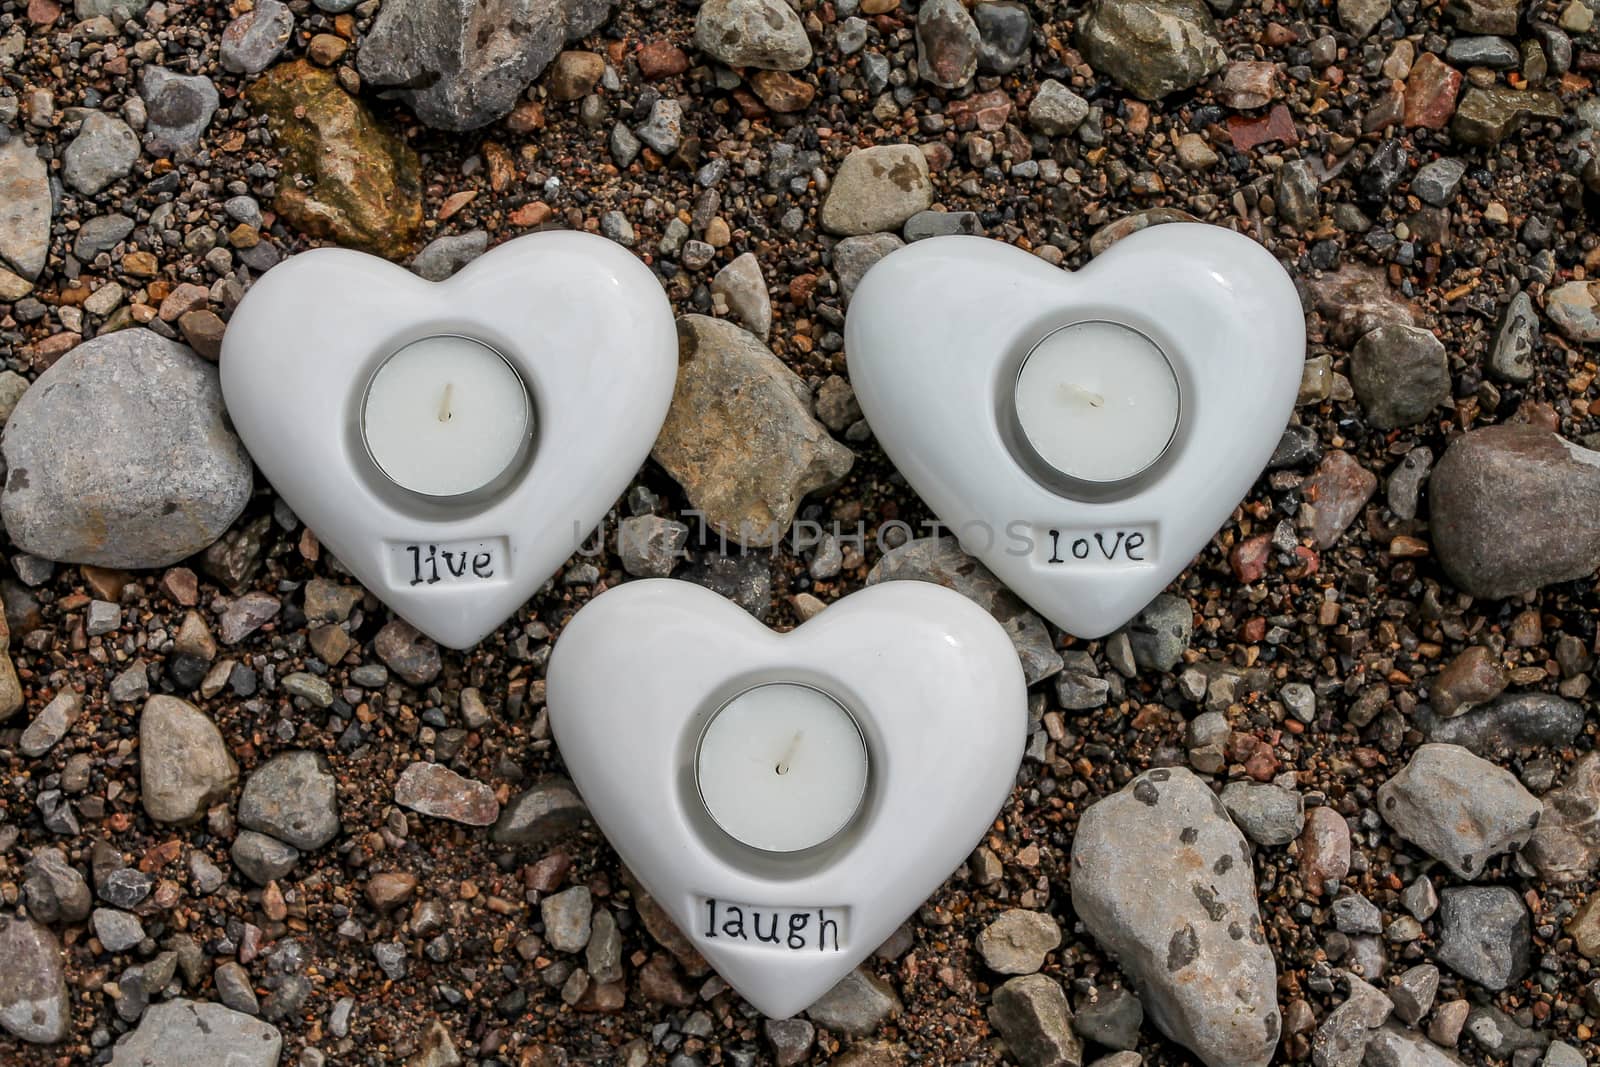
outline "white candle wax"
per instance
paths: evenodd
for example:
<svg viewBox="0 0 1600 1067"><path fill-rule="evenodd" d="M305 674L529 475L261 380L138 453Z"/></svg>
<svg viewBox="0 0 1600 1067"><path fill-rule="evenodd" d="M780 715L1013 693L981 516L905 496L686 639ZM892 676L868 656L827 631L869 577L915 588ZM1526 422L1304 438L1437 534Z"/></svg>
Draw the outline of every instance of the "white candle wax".
<svg viewBox="0 0 1600 1067"><path fill-rule="evenodd" d="M868 758L860 729L847 711L827 694L806 685L773 682L747 690L722 707L704 730L696 759L696 776L701 798L715 822L728 834L748 846L770 852L795 852L828 841L848 824L863 800L868 774Z"/></svg>
<svg viewBox="0 0 1600 1067"><path fill-rule="evenodd" d="M1134 476L1158 460L1176 433L1181 398L1175 373L1160 349L1140 332L1113 322L1090 321L1073 324L1046 337L1026 358L1016 381L1014 399L1019 424L1029 444L1048 465L1071 477L1092 482L1113 482Z"/></svg>
<svg viewBox="0 0 1600 1067"><path fill-rule="evenodd" d="M423 495L445 497L465 494L493 482L516 460L533 428L528 394L520 377L497 351L467 337L443 335L423 338L400 349L381 366L370 381L363 409L363 432L370 455L384 475L401 486Z"/></svg>

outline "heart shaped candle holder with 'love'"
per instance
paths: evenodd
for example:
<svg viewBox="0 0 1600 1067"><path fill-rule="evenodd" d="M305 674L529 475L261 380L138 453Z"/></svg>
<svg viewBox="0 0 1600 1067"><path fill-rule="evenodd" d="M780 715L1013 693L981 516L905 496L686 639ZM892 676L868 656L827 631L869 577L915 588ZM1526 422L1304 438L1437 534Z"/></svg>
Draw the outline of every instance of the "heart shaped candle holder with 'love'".
<svg viewBox="0 0 1600 1067"><path fill-rule="evenodd" d="M596 235L550 232L515 238L478 259L445 282L431 283L374 256L326 248L291 257L256 281L235 313L226 335L219 368L228 411L252 457L282 498L360 582L418 629L446 646L465 648L477 643L526 601L594 529L643 462L666 415L677 371L677 341L671 308L651 272L622 248Z"/></svg>
<svg viewBox="0 0 1600 1067"><path fill-rule="evenodd" d="M871 429L897 468L969 552L1049 620L1080 638L1102 637L1129 621L1197 555L1258 478L1290 418L1306 354L1304 316L1293 283L1278 262L1256 242L1226 229L1200 224L1168 224L1129 235L1077 273L1066 273L1015 247L977 237L935 237L896 251L870 269L853 296L846 321L846 350L852 384Z"/></svg>
<svg viewBox="0 0 1600 1067"><path fill-rule="evenodd" d="M728 600L688 582L645 580L625 584L596 597L570 621L550 656L546 701L557 746L593 817L634 875L722 977L765 1015L783 1018L807 1008L883 942L978 845L1009 793L1023 752L1027 723L1026 688L1014 646L994 618L957 593L922 582L887 582L847 596L788 634L775 634Z"/></svg>

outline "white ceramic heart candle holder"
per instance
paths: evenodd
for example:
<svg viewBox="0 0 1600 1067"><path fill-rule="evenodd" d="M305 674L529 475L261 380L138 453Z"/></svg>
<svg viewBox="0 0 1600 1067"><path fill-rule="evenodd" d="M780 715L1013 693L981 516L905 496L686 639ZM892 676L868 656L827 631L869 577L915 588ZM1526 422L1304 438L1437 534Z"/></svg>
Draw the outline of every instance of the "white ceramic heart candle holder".
<svg viewBox="0 0 1600 1067"><path fill-rule="evenodd" d="M625 583L588 603L565 628L549 660L547 698L552 730L568 769L595 819L629 868L722 977L768 1017L787 1017L810 1005L881 944L975 848L1011 790L1026 740L1026 685L1013 647L1002 627L963 596L931 584L893 581L852 594L788 634L776 634L715 593L685 582L651 580Z"/></svg>
<svg viewBox="0 0 1600 1067"><path fill-rule="evenodd" d="M466 648L480 641L533 594L600 521L647 456L669 407L677 368L677 343L671 307L650 271L615 243L584 233L548 232L516 238L481 257L445 282L431 283L379 258L341 249L315 250L290 258L256 281L236 311L224 339L220 370L227 408L239 435L273 487L361 583L421 631L449 647Z"/></svg>
<svg viewBox="0 0 1600 1067"><path fill-rule="evenodd" d="M1219 227L1171 223L1128 236L1077 273L1066 273L1013 246L977 237L934 237L895 251L870 269L854 294L846 320L846 349L851 381L866 418L888 456L964 547L1045 617L1082 639L1104 636L1133 618L1196 556L1260 475L1292 413L1305 354L1304 316L1293 283L1275 259L1255 241Z"/></svg>

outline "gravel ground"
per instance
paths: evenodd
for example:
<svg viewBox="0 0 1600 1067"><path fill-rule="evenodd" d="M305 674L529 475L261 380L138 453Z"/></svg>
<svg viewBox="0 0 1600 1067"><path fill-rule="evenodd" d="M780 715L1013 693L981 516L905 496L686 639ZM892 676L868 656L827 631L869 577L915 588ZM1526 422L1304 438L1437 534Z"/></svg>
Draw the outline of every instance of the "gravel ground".
<svg viewBox="0 0 1600 1067"><path fill-rule="evenodd" d="M1585 0L1212 5L1186 0L1095 0L1095 6L883 0L626 3L621 10L493 0L462 64L446 0L199 3L0 1L0 408L7 415L4 611L15 674L0 685L0 1063L215 1063L219 1043L260 1064L1021 1063L1267 1063L1367 1064L1580 1064L1600 1057L1600 828L1593 697L1600 532L1593 295L1597 38ZM982 847L808 1022L764 1023L676 937L578 808L549 735L542 677L553 639L584 602L628 577L671 574L715 587L781 630L867 583L875 568L953 584L1011 623L1032 687L1033 736L1014 791ZM587 228L628 246L658 273L677 314L728 318L741 332L690 319L683 328L771 406L722 412L717 379L677 401L662 442L605 527L602 552L580 557L471 653L440 652L362 592L245 462L225 423L212 367L226 320L251 281L285 255L328 242L370 249L439 279L489 245L538 228ZM875 445L847 387L842 314L859 272L903 238L978 231L1073 269L1134 228L1189 217L1240 230L1273 251L1303 290L1310 345L1299 406L1274 462L1210 545L1129 632L1088 643L1046 628L921 527L933 518ZM1200 915L1237 914L1240 934L1166 957L1180 978L1141 971L1133 949L1197 906L1178 891L1191 815L1202 840L1249 857L1217 875ZM722 555L716 530L793 517L841 530ZM1096 884L1108 838L1138 860L1152 884ZM852 151L891 144L899 180L877 181ZM1226 815L1192 815L1194 789L1218 791ZM1254 1026L1245 1046L1213 1035L1234 1014ZM1181 988L1234 975L1251 989ZM28 388L45 372L76 389Z"/></svg>

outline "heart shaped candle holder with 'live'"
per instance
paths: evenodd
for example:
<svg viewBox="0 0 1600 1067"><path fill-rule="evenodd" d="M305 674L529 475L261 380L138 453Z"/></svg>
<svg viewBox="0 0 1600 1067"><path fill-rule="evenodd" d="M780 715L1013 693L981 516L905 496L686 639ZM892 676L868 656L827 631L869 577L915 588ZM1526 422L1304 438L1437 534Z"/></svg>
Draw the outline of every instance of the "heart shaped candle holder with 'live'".
<svg viewBox="0 0 1600 1067"><path fill-rule="evenodd" d="M485 637L540 587L599 522L646 458L670 403L677 367L677 343L671 308L652 273L626 251L597 235L552 232L519 237L487 253L445 282L429 283L383 260L348 250L318 249L290 258L256 281L236 311L224 340L220 373L229 415L251 455L282 498L359 581L418 629L448 647L467 648Z"/></svg>
<svg viewBox="0 0 1600 1067"><path fill-rule="evenodd" d="M717 594L686 582L646 579L606 591L574 616L552 651L546 699L558 748L591 813L630 870L722 977L766 1016L785 1017L805 1009L880 945L973 850L1008 796L1023 752L1027 723L1026 688L1015 650L1002 627L970 601L944 588L920 582L888 582L847 596L788 634L776 634Z"/></svg>
<svg viewBox="0 0 1600 1067"><path fill-rule="evenodd" d="M969 551L1049 620L1082 639L1104 636L1130 620L1198 554L1259 476L1291 415L1305 358L1304 316L1293 283L1275 259L1256 242L1224 228L1170 223L1128 236L1077 273L1066 273L1015 247L977 237L934 237L895 251L870 269L853 296L845 327L850 379L868 423L895 466Z"/></svg>

